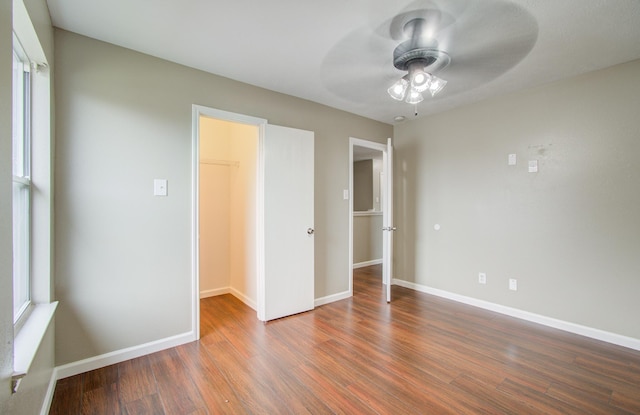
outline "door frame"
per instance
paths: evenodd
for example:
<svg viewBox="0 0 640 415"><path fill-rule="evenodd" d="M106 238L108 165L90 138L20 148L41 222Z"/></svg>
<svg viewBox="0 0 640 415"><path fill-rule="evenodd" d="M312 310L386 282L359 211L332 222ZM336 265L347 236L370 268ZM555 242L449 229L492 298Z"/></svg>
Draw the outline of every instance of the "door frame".
<svg viewBox="0 0 640 415"><path fill-rule="evenodd" d="M200 127L199 123L200 115L226 121L258 126L258 142L256 178L256 275L258 287L264 279L264 197L264 172L262 161L264 138L267 120L264 119L193 104L192 109L192 188L191 253L191 273L192 313L191 317L192 331L195 335L196 340L200 338L200 300L199 285L200 279L199 260L200 256L199 229L199 183ZM262 298L258 294L257 303L257 308L264 307Z"/></svg>
<svg viewBox="0 0 640 415"><path fill-rule="evenodd" d="M353 137L349 137L349 197L349 297L353 296L353 228L354 222L353 218L354 214L353 197L354 191L353 174L354 152L354 147L361 147L381 151L383 155L383 160L386 160L388 156L388 148L386 143L380 143ZM384 183L381 183L384 187L382 192L387 198L389 194L389 184L387 179L388 175L387 168L387 163L383 162L383 166L382 171L385 178ZM388 209L383 209L383 223L388 223ZM384 265L384 254L383 256L383 267ZM381 199L381 206L383 201Z"/></svg>

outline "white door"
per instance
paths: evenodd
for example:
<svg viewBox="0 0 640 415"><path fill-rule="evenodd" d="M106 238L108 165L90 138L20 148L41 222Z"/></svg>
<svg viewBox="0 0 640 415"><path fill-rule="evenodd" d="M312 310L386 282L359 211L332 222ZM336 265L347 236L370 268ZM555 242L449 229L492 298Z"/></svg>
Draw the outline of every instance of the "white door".
<svg viewBox="0 0 640 415"><path fill-rule="evenodd" d="M314 309L314 132L270 125L266 125L262 149L263 189L264 212L263 221L264 234L263 239L263 281L259 281L258 292L258 318L263 322Z"/></svg>
<svg viewBox="0 0 640 415"><path fill-rule="evenodd" d="M393 238L395 229L393 218L393 149L390 137L387 142L387 149L383 156L383 160L385 176L385 191L383 202L384 202L383 215L383 282L385 286L387 303L391 301L392 262L393 256Z"/></svg>

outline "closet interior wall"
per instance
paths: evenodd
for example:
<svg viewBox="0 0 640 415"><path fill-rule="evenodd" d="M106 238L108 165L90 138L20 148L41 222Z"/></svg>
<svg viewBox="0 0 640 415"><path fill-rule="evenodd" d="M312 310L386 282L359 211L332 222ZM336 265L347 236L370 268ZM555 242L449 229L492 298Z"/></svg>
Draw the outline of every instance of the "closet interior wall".
<svg viewBox="0 0 640 415"><path fill-rule="evenodd" d="M200 248L199 252L200 298L227 293L231 293L255 309L257 281L256 272L256 178L258 138L258 127L204 117L200 117L200 155L199 208Z"/></svg>

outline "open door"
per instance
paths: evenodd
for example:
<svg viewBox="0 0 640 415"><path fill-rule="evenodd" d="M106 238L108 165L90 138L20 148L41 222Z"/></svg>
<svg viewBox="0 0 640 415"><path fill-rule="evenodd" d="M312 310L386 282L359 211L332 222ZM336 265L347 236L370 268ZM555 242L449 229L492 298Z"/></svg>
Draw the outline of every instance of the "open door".
<svg viewBox="0 0 640 415"><path fill-rule="evenodd" d="M262 146L263 198L264 208L262 222L263 236L262 256L263 277L258 280L258 318L263 322L314 309L314 132L266 124Z"/></svg>
<svg viewBox="0 0 640 415"><path fill-rule="evenodd" d="M385 176L385 187L386 191L384 195L383 204L384 202L383 215L383 282L385 286L387 303L391 301L392 264L393 254L393 240L395 228L393 218L393 148L391 138L388 138L386 151L383 155L383 160Z"/></svg>

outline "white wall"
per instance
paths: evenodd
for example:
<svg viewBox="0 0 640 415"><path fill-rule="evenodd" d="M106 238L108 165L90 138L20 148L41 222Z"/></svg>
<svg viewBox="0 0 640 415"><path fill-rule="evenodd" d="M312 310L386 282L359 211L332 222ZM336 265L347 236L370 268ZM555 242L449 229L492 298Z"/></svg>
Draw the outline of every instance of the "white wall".
<svg viewBox="0 0 640 415"><path fill-rule="evenodd" d="M320 297L348 291L349 281L349 204L342 197L342 190L349 188L349 136L359 136L382 142L393 132L391 126L303 100L243 84L67 32L56 29L56 119L57 127L56 168L56 295L60 301L56 324L56 364L63 364L188 332L191 324L191 106L195 104L266 119L272 124L315 131L315 294ZM152 194L154 177L169 179L169 197L159 198Z"/></svg>
<svg viewBox="0 0 640 415"><path fill-rule="evenodd" d="M257 201L256 197L257 185L258 135L258 127L252 125L234 124L229 138L231 159L238 162L238 167L231 170L230 181L230 261L230 286L234 294L255 309L257 301L257 275L256 271L257 263L256 236Z"/></svg>
<svg viewBox="0 0 640 415"><path fill-rule="evenodd" d="M229 147L229 131L232 124L206 117L200 117L200 187L199 191L200 203L199 212L200 240L199 270L200 276L200 290L201 296L208 296L229 289L230 283L230 185L231 169L238 168L223 163L230 160Z"/></svg>
<svg viewBox="0 0 640 415"><path fill-rule="evenodd" d="M201 116L200 121L201 134L200 139L200 286L201 296L216 295L229 291L254 308L257 300L256 249L256 175L258 140L258 127L209 118ZM209 164L201 162L209 160Z"/></svg>
<svg viewBox="0 0 640 415"><path fill-rule="evenodd" d="M640 291L640 166L637 159L640 154L640 60L529 90L497 98L397 126L394 132L396 155L395 161L396 223L395 278L621 335L639 339ZM539 173L527 173L527 160L538 160ZM518 292L508 291L508 278L518 279ZM518 165L507 166L507 155L517 153ZM487 272L487 285L478 285L478 272ZM441 225L441 231L433 230L436 223Z"/></svg>

